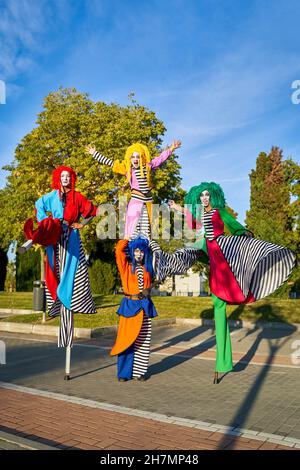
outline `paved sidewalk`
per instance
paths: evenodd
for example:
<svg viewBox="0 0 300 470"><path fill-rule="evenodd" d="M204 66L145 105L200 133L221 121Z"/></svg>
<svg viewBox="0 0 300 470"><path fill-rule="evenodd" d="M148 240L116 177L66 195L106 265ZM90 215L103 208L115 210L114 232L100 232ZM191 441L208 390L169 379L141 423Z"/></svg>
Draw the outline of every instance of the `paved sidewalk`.
<svg viewBox="0 0 300 470"><path fill-rule="evenodd" d="M91 446L100 449L180 449L279 448L283 445L290 449L300 448L300 402L299 397L300 381L299 377L300 367L292 357L295 341L300 341L299 332L279 330L236 330L232 332L232 344L236 363L234 371L224 377L219 385L212 384L215 355L215 340L209 327L186 328L177 326L157 329L153 334L150 379L144 383L133 381L122 383L117 382L115 360L108 353L114 338L107 336L94 340L78 341L72 351L72 379L68 382L63 381L64 351L57 348L53 338L35 337L27 335L1 334L0 338L7 344L7 365L0 367L0 375L4 388L0 391L1 403L0 423L6 433L21 433L25 437L58 448Z"/></svg>
<svg viewBox="0 0 300 470"><path fill-rule="evenodd" d="M174 417L174 424L162 421L163 417L159 420L153 419L148 414L148 418L139 417L110 410L102 410L86 400L82 400L82 404L71 403L67 397L62 396L58 399L42 397L29 393L1 388L0 392L1 402L6 405L0 416L1 426L33 441L42 442L57 449L114 450L138 449L143 450L190 450L240 449L267 450L291 449L291 442L269 442L267 436L257 436L254 440L250 433L247 438L232 434L224 434L217 432L213 429L209 430L197 429L195 423L184 420L179 424ZM203 427L205 423L197 425Z"/></svg>

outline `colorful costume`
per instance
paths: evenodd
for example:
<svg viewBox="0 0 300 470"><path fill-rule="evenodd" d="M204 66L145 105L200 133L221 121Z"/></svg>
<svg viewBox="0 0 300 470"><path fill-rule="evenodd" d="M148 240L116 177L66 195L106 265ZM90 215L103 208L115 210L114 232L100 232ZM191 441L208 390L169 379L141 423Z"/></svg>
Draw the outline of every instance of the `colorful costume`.
<svg viewBox="0 0 300 470"><path fill-rule="evenodd" d="M125 238L134 237L141 234L149 238L151 232L152 210L152 198L150 180L150 172L160 166L173 152L169 149L165 150L160 156L156 157L151 160L148 148L144 144L136 143L127 148L125 159L121 162L118 160L114 161L106 157L95 151L93 157L100 163L112 167L113 172L125 175L131 187L131 198L129 202L126 215L125 230ZM139 168L136 169L131 166L131 157L134 152L139 153Z"/></svg>
<svg viewBox="0 0 300 470"><path fill-rule="evenodd" d="M72 229L69 225L79 221L79 217L87 218L95 216L97 208L80 193L74 190L76 177L75 172L70 168L62 166L53 171L52 186L54 190L38 199L35 204L37 218L39 225L37 229L33 231L33 223L32 219L26 222L24 229L26 237L34 242L46 246L46 296L49 316L53 317L60 314L61 318L60 330L58 342L59 347L72 346L73 338L73 312L77 312L90 314L97 313L91 292L88 274L87 264L82 246L78 229ZM71 176L71 191L64 193L60 189L60 176L63 171L69 172Z"/></svg>
<svg viewBox="0 0 300 470"><path fill-rule="evenodd" d="M118 367L118 379L129 379L143 376L147 373L150 351L151 329L151 318L158 316L155 307L150 297L151 283L155 279L159 282L164 280L169 270L174 274L184 274L200 256L200 250L182 248L171 254L165 253L155 241L148 242L148 240L139 237L131 241L121 240L116 245L116 258L121 278L124 296L117 312L120 316L118 331L116 342L110 355L118 355L117 367ZM145 253L145 265L137 265L134 260L134 251L138 247ZM150 253L149 246L153 253L153 260Z"/></svg>
<svg viewBox="0 0 300 470"><path fill-rule="evenodd" d="M253 238L247 230L226 210L224 193L218 184L205 182L191 188L184 201L188 208L186 214L188 225L203 232L202 236L196 244L198 248L207 254L210 267L210 286L214 308L217 350L216 367L216 372L226 372L232 370L232 357L230 336L226 313L226 304L244 304L253 302L271 294L287 280L296 262L296 254L289 249L267 242ZM205 190L209 192L212 209L206 212L200 202L200 195ZM224 235L224 224L233 235L229 236ZM168 275L174 274L171 268L167 266L164 273Z"/></svg>
<svg viewBox="0 0 300 470"><path fill-rule="evenodd" d="M127 379L143 377L146 374L148 367L150 351L151 329L151 318L158 316L155 307L150 297L151 280L153 276L152 263L152 258L147 240L138 237L130 242L127 240L120 240L116 246L116 258L117 264L121 278L124 295L119 308L117 312L120 316L117 338L115 344L112 349L111 355L118 355L117 366L117 374L119 379ZM144 253L145 260L143 264L136 264L134 257L134 250L139 247ZM131 261L130 264L126 253L128 248Z"/></svg>

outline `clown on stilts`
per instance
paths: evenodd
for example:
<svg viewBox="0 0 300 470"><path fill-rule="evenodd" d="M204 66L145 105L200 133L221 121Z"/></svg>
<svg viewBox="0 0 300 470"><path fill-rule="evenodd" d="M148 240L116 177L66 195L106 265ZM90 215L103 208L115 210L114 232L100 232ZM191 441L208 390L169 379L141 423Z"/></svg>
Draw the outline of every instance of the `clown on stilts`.
<svg viewBox="0 0 300 470"><path fill-rule="evenodd" d="M125 239L129 238L133 238L140 234L150 238L151 234L152 212L152 198L150 177L151 171L156 169L160 166L172 155L173 151L181 146L181 141L174 141L170 147L165 150L157 157L151 159L148 147L140 143L135 143L126 149L124 161L110 159L99 153L94 146L90 145L86 147L87 152L93 156L100 164L104 164L110 166L114 172L125 176L131 188L131 197L127 209L125 225Z"/></svg>
<svg viewBox="0 0 300 470"><path fill-rule="evenodd" d="M73 312L92 314L97 313L92 296L89 280L87 264L80 238L79 229L83 228L97 213L97 208L79 192L75 191L76 174L70 167L60 166L52 172L52 185L53 191L44 195L37 200L35 204L36 217L38 222L38 228L34 230L33 225L33 220L29 219L25 224L24 231L26 238L32 242L46 247L46 274L45 279L48 314L51 318L60 315L60 325L58 341L58 347L66 347L67 358L65 379L69 379L70 371L70 354L73 343L74 325Z"/></svg>
<svg viewBox="0 0 300 470"><path fill-rule="evenodd" d="M191 188L185 198L185 209L170 201L170 207L185 214L188 225L198 231L199 238L196 244L199 250L207 254L210 267L210 273L209 282L214 308L216 339L216 362L214 383L220 383L218 372L230 372L233 367L230 334L226 314L226 304L247 304L263 298L271 294L287 280L296 262L296 254L289 249L261 240L257 239L230 214L225 207L225 197L222 189L218 184L211 182L205 182ZM173 275L171 264L165 270L165 274ZM230 231L231 236L224 235L224 225Z"/></svg>

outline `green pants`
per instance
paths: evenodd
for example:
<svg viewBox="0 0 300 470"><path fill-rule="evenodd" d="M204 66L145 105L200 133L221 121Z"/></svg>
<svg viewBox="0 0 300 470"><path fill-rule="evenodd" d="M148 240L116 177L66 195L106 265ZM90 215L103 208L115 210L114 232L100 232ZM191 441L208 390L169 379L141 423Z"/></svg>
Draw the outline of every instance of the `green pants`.
<svg viewBox="0 0 300 470"><path fill-rule="evenodd" d="M216 372L224 372L231 371L233 367L232 360L232 353L230 335L229 328L226 315L226 302L212 294L212 298L214 307L215 329L216 335L216 347L217 351L216 358Z"/></svg>

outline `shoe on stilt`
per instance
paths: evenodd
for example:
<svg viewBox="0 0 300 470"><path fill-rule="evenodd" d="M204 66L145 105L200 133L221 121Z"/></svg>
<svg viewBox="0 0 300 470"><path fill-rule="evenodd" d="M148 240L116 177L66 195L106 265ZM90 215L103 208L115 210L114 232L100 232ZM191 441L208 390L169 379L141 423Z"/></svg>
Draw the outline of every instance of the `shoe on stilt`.
<svg viewBox="0 0 300 470"><path fill-rule="evenodd" d="M219 375L218 377L218 372L215 372L213 382L213 384L219 384L220 382Z"/></svg>

